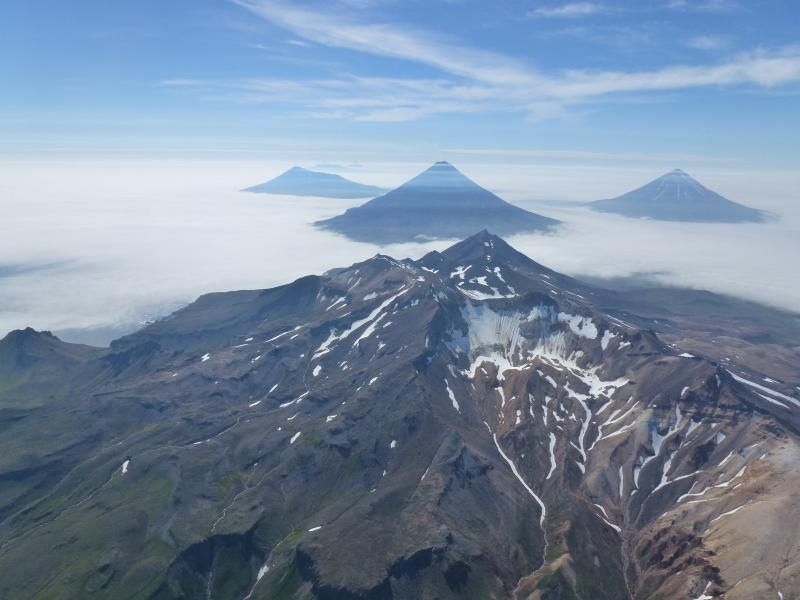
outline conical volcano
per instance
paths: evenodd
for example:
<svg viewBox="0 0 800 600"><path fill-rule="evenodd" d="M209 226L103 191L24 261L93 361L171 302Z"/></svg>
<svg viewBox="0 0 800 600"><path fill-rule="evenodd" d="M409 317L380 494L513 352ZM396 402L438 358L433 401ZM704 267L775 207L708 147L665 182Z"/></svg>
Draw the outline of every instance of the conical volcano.
<svg viewBox="0 0 800 600"><path fill-rule="evenodd" d="M423 172L399 187L358 207L350 209L341 215L316 223L319 227L340 233L354 240L381 244L436 239L463 238L485 228L503 235L550 229L558 224L556 220L524 210L509 203L474 182L449 163L443 161L436 163Z"/></svg>
<svg viewBox="0 0 800 600"><path fill-rule="evenodd" d="M630 217L674 221L738 223L743 222L759 222L765 220L766 213L731 201L704 186L681 169L676 169L641 187L615 198L602 200L591 203L591 208L596 211L615 213Z"/></svg>
<svg viewBox="0 0 800 600"><path fill-rule="evenodd" d="M242 191L281 195L304 196L314 196L332 198L360 198L373 197L385 191L381 188L352 181L335 174L314 171L295 166L270 181L247 188Z"/></svg>

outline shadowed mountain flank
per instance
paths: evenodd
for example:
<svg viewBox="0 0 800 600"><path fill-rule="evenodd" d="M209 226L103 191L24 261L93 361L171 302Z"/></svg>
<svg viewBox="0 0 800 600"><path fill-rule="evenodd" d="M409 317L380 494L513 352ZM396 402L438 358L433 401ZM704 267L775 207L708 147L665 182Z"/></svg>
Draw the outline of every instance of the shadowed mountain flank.
<svg viewBox="0 0 800 600"><path fill-rule="evenodd" d="M360 206L348 210L343 214L317 223L318 227L339 233L355 240L381 244L438 239L461 239L486 227L499 235L552 230L559 221L514 206L478 185L447 162L437 162L428 169L399 187Z"/></svg>
<svg viewBox="0 0 800 600"><path fill-rule="evenodd" d="M680 169L676 169L639 188L615 198L596 201L589 204L592 209L601 212L615 213L634 218L649 218L657 220L699 222L739 223L748 222L760 222L769 218L767 213L733 202L706 188L696 180Z"/></svg>
<svg viewBox="0 0 800 600"><path fill-rule="evenodd" d="M293 167L270 181L247 188L242 191L280 195L307 196L314 196L341 199L373 197L385 191L381 188L352 181L338 175L309 170L301 167Z"/></svg>

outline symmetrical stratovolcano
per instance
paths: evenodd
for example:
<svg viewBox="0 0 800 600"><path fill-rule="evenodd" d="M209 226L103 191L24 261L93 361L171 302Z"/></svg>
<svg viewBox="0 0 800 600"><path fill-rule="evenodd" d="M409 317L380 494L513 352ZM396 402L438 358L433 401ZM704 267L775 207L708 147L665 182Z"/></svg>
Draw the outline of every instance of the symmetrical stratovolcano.
<svg viewBox="0 0 800 600"><path fill-rule="evenodd" d="M594 211L615 213L630 217L672 221L709 222L738 223L743 222L759 222L765 220L766 213L731 201L705 187L696 180L680 169L676 169L639 188L615 198L596 201L589 204Z"/></svg>
<svg viewBox="0 0 800 600"><path fill-rule="evenodd" d="M557 225L558 221L512 205L475 183L450 164L442 160L399 187L358 207L349 209L341 215L316 223L319 227L340 233L352 239L380 244L437 239L463 238L486 227L501 235L547 230Z"/></svg>
<svg viewBox="0 0 800 600"><path fill-rule="evenodd" d="M277 177L264 183L247 188L243 191L281 195L308 196L315 196L333 198L360 198L373 197L385 191L384 189L351 181L338 175L315 171L295 166Z"/></svg>

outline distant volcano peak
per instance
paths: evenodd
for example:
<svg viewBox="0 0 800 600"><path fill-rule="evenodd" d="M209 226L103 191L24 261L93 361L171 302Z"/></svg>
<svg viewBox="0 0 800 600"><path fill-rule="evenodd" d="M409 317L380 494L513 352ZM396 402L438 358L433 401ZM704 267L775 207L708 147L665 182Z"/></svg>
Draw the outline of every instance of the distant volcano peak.
<svg viewBox="0 0 800 600"><path fill-rule="evenodd" d="M557 225L558 221L533 213L511 204L479 185L447 161L439 161L397 188L358 207L347 210L344 214L316 223L320 227L341 233L353 239L381 244L436 239L463 238L487 227L502 235L510 235L516 233L547 230Z"/></svg>
<svg viewBox="0 0 800 600"><path fill-rule="evenodd" d="M413 186L422 186L443 189L460 189L466 187L474 187L479 188L480 186L466 176L453 165L445 161L440 161L435 163L415 177L404 184L400 187Z"/></svg>
<svg viewBox="0 0 800 600"><path fill-rule="evenodd" d="M281 195L304 196L315 196L333 198L363 198L376 196L385 190L381 188L352 181L338 175L316 171L297 166L293 166L277 177L267 182L246 189L243 191Z"/></svg>
<svg viewBox="0 0 800 600"><path fill-rule="evenodd" d="M697 183L695 179L685 171L681 169L677 168L667 173L656 179L656 181L661 180L669 180L677 182L684 181L689 181Z"/></svg>
<svg viewBox="0 0 800 600"><path fill-rule="evenodd" d="M591 203L591 208L596 211L620 214L624 216L672 221L737 223L742 222L759 222L765 219L766 213L731 201L704 186L698 181L681 169L674 169L643 186L620 196Z"/></svg>

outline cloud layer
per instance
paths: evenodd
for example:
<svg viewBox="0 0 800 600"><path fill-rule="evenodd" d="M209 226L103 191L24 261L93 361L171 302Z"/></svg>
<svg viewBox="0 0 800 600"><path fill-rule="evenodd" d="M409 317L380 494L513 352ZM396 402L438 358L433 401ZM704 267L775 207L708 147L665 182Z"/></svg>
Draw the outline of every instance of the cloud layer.
<svg viewBox="0 0 800 600"><path fill-rule="evenodd" d="M0 333L27 326L51 330L129 328L147 319L158 317L206 292L280 285L300 276L359 261L382 251L398 257L419 257L430 249L447 247L448 242L380 247L357 243L313 229L308 223L337 213L360 202L275 197L237 192L240 188L266 179L290 165L255 161L119 160L7 162L0 169L0 208L5 216L0 226ZM663 270L663 281L731 293L800 311L800 282L791 277L800 248L800 211L790 203L751 202L755 207L784 211L784 220L770 225L700 225L657 223L594 213L567 203L532 203L522 198L565 196L587 199L617 194L644 182L660 168L648 165L630 170L608 167L535 165L500 166L476 163L460 165L468 175L503 195L537 211L564 220L568 226L556 236L518 236L510 241L539 262L568 273L612 276ZM710 170L701 180L736 200L749 201L772 175ZM360 165L359 180L393 187L425 165ZM797 181L785 180L782 189L790 191Z"/></svg>

